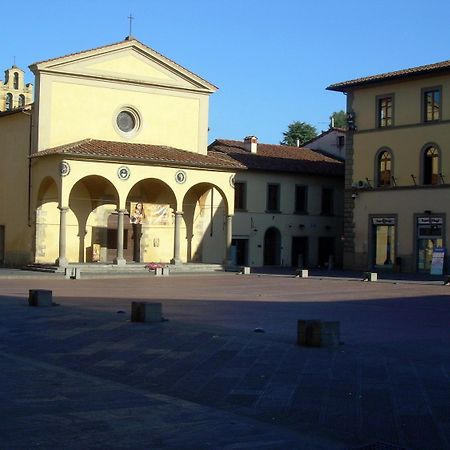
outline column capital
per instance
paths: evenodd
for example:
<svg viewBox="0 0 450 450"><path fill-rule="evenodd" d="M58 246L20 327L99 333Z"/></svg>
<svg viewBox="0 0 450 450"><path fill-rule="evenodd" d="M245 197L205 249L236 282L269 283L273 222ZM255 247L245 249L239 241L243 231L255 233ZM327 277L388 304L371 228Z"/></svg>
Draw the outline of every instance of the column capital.
<svg viewBox="0 0 450 450"><path fill-rule="evenodd" d="M116 212L119 214L123 214L127 212L127 209L123 209L120 208L116 209Z"/></svg>
<svg viewBox="0 0 450 450"><path fill-rule="evenodd" d="M182 211L175 211L174 214L178 216L181 216L185 213Z"/></svg>
<svg viewBox="0 0 450 450"><path fill-rule="evenodd" d="M67 206L58 206L58 209L62 212L64 213L68 211L69 209L69 207Z"/></svg>

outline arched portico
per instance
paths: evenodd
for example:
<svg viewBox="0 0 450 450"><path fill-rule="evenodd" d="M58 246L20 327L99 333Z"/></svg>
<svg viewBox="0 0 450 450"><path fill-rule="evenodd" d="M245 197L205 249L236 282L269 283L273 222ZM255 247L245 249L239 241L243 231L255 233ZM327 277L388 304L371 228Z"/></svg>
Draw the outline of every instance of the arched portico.
<svg viewBox="0 0 450 450"><path fill-rule="evenodd" d="M181 249L182 253L185 257L187 262L196 262L221 263L229 259L228 255L231 244L231 216L229 212L228 202L225 194L219 187L211 183L198 183L190 188L184 195L182 208L185 228L186 232L186 237Z"/></svg>
<svg viewBox="0 0 450 450"><path fill-rule="evenodd" d="M176 197L171 187L160 179L148 178L138 182L130 189L126 201L128 213L125 217L125 225L130 231L126 245L129 249L126 259L137 262L149 261L162 262L170 261L173 255L172 250L174 246L174 212L177 208L177 202Z"/></svg>
<svg viewBox="0 0 450 450"><path fill-rule="evenodd" d="M75 182L68 192L68 199L66 204L61 200L61 195L58 202L59 216L59 221L55 207L52 211L52 222L59 225L59 244L57 262L61 267L70 262L87 262L107 260L108 256L108 247L111 240L111 236L115 232L108 229L107 220L108 216L116 210L119 201L117 190L109 180L101 176L95 175L88 175Z"/></svg>

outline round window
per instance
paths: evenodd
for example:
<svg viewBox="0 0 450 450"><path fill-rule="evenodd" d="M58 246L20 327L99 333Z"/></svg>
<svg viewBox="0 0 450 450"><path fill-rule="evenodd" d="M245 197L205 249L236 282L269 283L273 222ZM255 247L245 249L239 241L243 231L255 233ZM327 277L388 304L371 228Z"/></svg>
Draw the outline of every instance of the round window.
<svg viewBox="0 0 450 450"><path fill-rule="evenodd" d="M117 119L117 125L119 129L123 132L129 133L130 132L134 130L136 126L136 120L132 113L128 111L122 111L118 114Z"/></svg>
<svg viewBox="0 0 450 450"><path fill-rule="evenodd" d="M137 111L130 107L121 107L116 113L114 126L117 132L128 138L132 137L136 135L140 128L141 122L140 116Z"/></svg>

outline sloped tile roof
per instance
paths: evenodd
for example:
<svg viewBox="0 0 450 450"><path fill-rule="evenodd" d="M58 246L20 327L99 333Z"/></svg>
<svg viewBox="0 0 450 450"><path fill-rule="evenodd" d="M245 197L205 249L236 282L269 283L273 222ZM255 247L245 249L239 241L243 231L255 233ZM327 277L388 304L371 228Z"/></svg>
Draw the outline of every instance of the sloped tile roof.
<svg viewBox="0 0 450 450"><path fill-rule="evenodd" d="M250 170L282 172L329 176L344 176L344 165L342 161L314 150L304 147L296 147L280 145L264 144L257 143L257 153L251 153L245 149L243 141L216 139L208 148L208 154L222 153L227 155Z"/></svg>
<svg viewBox="0 0 450 450"><path fill-rule="evenodd" d="M370 76L350 80L333 84L327 87L327 90L340 91L344 92L353 87L358 87L374 83L393 80L422 75L441 72L450 70L450 60L440 62L396 71Z"/></svg>
<svg viewBox="0 0 450 450"><path fill-rule="evenodd" d="M152 163L156 165L166 166L187 167L228 170L246 169L243 165L237 161L223 154L213 154L203 155L188 151L161 145L142 144L91 139L86 139L80 141L44 150L33 154L30 158L40 158L51 155L62 155L66 157L77 157L101 160L121 160L133 162Z"/></svg>

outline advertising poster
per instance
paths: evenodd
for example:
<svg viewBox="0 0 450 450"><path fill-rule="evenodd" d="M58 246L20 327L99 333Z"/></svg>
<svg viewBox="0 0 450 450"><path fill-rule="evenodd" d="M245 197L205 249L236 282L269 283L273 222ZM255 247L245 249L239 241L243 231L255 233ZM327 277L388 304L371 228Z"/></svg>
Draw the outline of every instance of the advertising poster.
<svg viewBox="0 0 450 450"><path fill-rule="evenodd" d="M432 259L430 273L432 275L441 275L443 274L445 255L445 249L443 248L436 248L433 250Z"/></svg>

